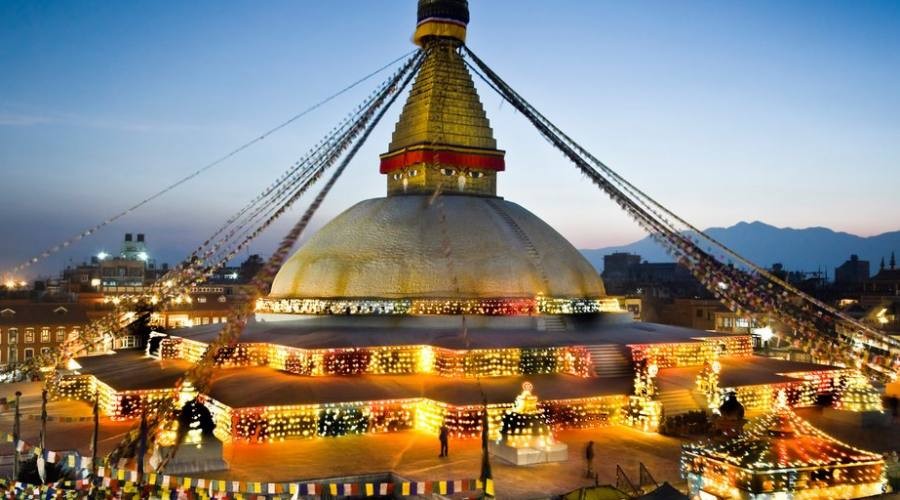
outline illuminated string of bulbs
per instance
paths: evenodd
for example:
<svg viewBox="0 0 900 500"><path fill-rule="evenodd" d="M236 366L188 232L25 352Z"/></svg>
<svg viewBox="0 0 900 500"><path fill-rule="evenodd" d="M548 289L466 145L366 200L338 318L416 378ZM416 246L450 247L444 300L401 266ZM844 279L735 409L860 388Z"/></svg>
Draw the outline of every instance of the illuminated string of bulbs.
<svg viewBox="0 0 900 500"><path fill-rule="evenodd" d="M763 314L779 319L797 332L808 350L820 358L866 368L876 375L894 378L900 370L900 342L859 322L783 283L716 241L704 236L709 241L751 269L753 274L723 263L682 233L672 221L685 222L625 181L563 133L519 95L470 50L464 49L477 68L466 62L490 86L528 118L541 134L575 163L577 167L605 192L644 229L673 255L732 310L762 319ZM861 352L844 348L847 343L863 346ZM802 300L799 305L790 301L793 296ZM849 333L839 321L854 330Z"/></svg>

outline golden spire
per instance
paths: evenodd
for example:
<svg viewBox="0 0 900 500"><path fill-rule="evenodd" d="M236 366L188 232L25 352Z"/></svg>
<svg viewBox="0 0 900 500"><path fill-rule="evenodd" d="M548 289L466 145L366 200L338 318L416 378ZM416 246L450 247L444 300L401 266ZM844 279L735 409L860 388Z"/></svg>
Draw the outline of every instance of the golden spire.
<svg viewBox="0 0 900 500"><path fill-rule="evenodd" d="M388 176L388 194L431 194L440 186L441 191L496 196L496 172L504 170L504 152L497 149L493 133L472 79L458 50L464 41L468 15L467 1L463 0L419 0L418 23L414 39L427 53L394 131L388 152L382 155L380 171Z"/></svg>

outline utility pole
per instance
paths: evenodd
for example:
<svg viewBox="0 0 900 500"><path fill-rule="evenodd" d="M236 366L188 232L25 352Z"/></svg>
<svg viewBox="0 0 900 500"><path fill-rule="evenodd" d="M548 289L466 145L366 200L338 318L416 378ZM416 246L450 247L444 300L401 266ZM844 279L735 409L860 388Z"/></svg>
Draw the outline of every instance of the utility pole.
<svg viewBox="0 0 900 500"><path fill-rule="evenodd" d="M92 491L96 492L95 488L97 467L99 425L99 392L95 392L93 408L93 416L94 424L91 442L91 471Z"/></svg>
<svg viewBox="0 0 900 500"><path fill-rule="evenodd" d="M46 448L47 421L48 419L47 407L48 399L48 392L46 388L42 389L41 420L41 424L39 440L39 446L42 454L36 458L36 465L38 469L38 474L42 481L42 484L46 479L46 464L43 458Z"/></svg>
<svg viewBox="0 0 900 500"><path fill-rule="evenodd" d="M19 447L20 437L20 419L21 415L20 410L20 402L22 393L19 391L15 391L16 401L14 419L13 435L14 447L13 474L12 481L18 481L20 463L20 451Z"/></svg>
<svg viewBox="0 0 900 500"><path fill-rule="evenodd" d="M48 416L47 409L48 395L48 391L43 388L42 393L41 420L41 426L39 440L39 446L43 451L46 447L46 431Z"/></svg>

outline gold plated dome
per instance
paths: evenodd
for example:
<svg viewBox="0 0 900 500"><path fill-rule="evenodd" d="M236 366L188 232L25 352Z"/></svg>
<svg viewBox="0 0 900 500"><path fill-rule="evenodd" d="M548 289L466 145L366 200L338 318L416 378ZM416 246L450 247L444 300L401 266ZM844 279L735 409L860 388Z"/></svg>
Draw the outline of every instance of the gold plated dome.
<svg viewBox="0 0 900 500"><path fill-rule="evenodd" d="M602 280L592 266L568 241L547 224L521 206L498 198L467 196L442 196L432 202L430 196L408 195L364 200L339 215L320 230L287 261L274 280L270 298L358 299L367 298L403 299L428 298L478 299L489 298L598 298L605 295Z"/></svg>

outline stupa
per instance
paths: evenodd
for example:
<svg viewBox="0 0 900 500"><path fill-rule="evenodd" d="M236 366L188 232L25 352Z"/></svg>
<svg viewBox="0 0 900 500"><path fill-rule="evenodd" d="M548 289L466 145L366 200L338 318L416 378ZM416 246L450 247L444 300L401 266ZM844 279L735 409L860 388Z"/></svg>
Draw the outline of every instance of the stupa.
<svg viewBox="0 0 900 500"><path fill-rule="evenodd" d="M507 166L461 53L470 16L465 0L420 0L414 40L426 54L380 164L388 195L359 202L322 227L286 262L232 351L217 356L220 366L207 392L198 396L214 415L216 436L224 440L271 441L292 438L413 430L436 434L443 423L455 437L480 436L483 411L487 410L492 438L498 438L504 414L513 407L523 382L529 381L542 400L536 404L553 429L625 423L653 431L661 410L666 411L666 386L653 390L655 379L669 376L669 370L687 370L690 382L705 363L721 363L721 386L764 406L771 402L771 385L791 388L795 404L811 404L818 393L834 389L845 369L753 357L749 335L732 335L635 321L605 291L601 277L577 249L545 222L521 206L498 196L498 181ZM136 350L82 359L60 386L64 396L88 399L98 389L103 411L116 419L136 418L147 401L171 396L174 384L220 333L221 323L170 330L152 355Z"/></svg>

